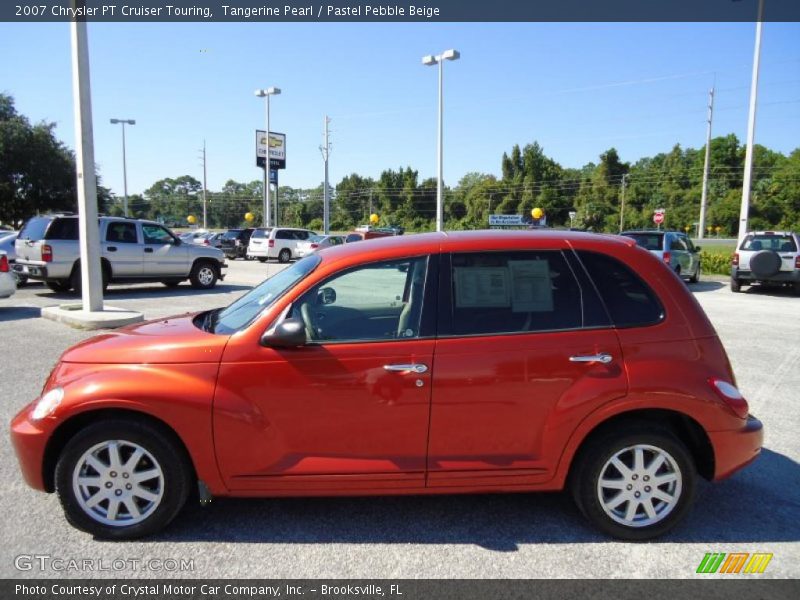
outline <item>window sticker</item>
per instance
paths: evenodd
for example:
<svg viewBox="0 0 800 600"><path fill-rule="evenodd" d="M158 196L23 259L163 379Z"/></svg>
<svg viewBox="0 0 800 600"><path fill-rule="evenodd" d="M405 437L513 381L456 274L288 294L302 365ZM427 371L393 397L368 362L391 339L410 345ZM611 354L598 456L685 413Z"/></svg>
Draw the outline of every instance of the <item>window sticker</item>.
<svg viewBox="0 0 800 600"><path fill-rule="evenodd" d="M549 261L540 259L532 260L509 261L508 263L511 274L511 296L512 312L516 313L523 312L546 312L553 311L553 297Z"/></svg>
<svg viewBox="0 0 800 600"><path fill-rule="evenodd" d="M454 272L455 284L456 308L486 308L509 307L511 303L510 292L509 270L504 267L455 267Z"/></svg>

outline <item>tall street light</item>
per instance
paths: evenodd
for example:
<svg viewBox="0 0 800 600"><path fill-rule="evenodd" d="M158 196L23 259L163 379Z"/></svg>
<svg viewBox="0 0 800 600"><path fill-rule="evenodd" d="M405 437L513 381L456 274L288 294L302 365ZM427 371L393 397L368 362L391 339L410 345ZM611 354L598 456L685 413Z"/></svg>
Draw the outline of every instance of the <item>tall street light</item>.
<svg viewBox="0 0 800 600"><path fill-rule="evenodd" d="M281 92L280 88L274 87L270 87L265 89L258 89L254 92L257 97L265 98L266 116L266 141L265 164L264 193L264 227L271 227L270 202L270 180L269 176L270 166L269 150L270 118L270 96L275 95L279 95Z"/></svg>
<svg viewBox="0 0 800 600"><path fill-rule="evenodd" d="M439 65L438 80L438 131L437 154L437 196L436 219L436 231L443 231L443 64L444 60L456 60L460 58L460 53L452 48L439 55L427 55L422 58L422 63L427 66Z"/></svg>
<svg viewBox="0 0 800 600"><path fill-rule="evenodd" d="M764 0L759 1L751 82L749 110L748 115L748 128L743 179L743 188L740 212L737 247L741 245L747 233L752 181L752 172L754 156L754 144L758 86L763 18Z"/></svg>
<svg viewBox="0 0 800 600"><path fill-rule="evenodd" d="M124 204L123 206L124 216L128 217L128 201L127 182L126 159L125 129L125 125L135 125L136 121L132 119L117 119L113 118L109 120L111 124L121 124L122 128L122 141L123 163L124 193Z"/></svg>

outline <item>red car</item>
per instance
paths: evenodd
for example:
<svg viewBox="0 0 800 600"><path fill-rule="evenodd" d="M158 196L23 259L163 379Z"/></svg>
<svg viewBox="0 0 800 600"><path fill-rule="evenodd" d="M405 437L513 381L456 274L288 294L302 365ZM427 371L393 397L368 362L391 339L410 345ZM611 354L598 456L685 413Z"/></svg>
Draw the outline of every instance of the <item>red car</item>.
<svg viewBox="0 0 800 600"><path fill-rule="evenodd" d="M203 501L215 496L259 497L514 492L570 489L581 511L601 530L617 538L640 540L662 535L688 513L697 476L721 480L756 458L762 445L762 424L749 414L720 340L704 312L672 270L627 238L550 230L440 233L388 238L326 249L296 262L223 309L140 324L87 340L66 351L46 382L40 397L14 417L11 434L25 479L35 489L58 493L70 523L103 538L131 538L157 532L176 516L194 487Z"/></svg>

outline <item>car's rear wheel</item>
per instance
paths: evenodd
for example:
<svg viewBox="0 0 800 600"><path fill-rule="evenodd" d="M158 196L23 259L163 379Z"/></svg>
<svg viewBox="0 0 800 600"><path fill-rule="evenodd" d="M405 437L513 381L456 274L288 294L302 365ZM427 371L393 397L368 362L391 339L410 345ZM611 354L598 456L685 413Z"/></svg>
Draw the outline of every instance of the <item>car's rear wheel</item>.
<svg viewBox="0 0 800 600"><path fill-rule="evenodd" d="M287 263L290 261L291 257L291 252L289 249L285 248L279 252L278 259L280 263Z"/></svg>
<svg viewBox="0 0 800 600"><path fill-rule="evenodd" d="M53 292L61 293L69 291L71 287L69 281L59 280L49 280L45 281L45 285Z"/></svg>
<svg viewBox="0 0 800 600"><path fill-rule="evenodd" d="M258 261L262 263L263 263L267 262L267 258L265 257L258 257Z"/></svg>
<svg viewBox="0 0 800 600"><path fill-rule="evenodd" d="M632 433L612 432L590 441L580 454L571 481L573 495L580 510L597 528L616 538L635 541L651 539L664 534L678 523L686 514L690 507L695 485L696 470L690 454L683 443L666 430L643 424Z"/></svg>
<svg viewBox="0 0 800 600"><path fill-rule="evenodd" d="M193 267L190 276L190 280L192 287L199 289L211 289L216 285L218 278L218 270L213 264L207 261L197 261Z"/></svg>
<svg viewBox="0 0 800 600"><path fill-rule="evenodd" d="M73 268L70 278L69 285L76 295L80 295L82 290L81 268L79 263L77 263ZM108 287L110 278L109 268L104 263L102 266L102 282L101 280L102 289L105 293Z"/></svg>
<svg viewBox="0 0 800 600"><path fill-rule="evenodd" d="M191 469L183 451L175 442L157 428L142 422L113 419L93 424L82 430L67 443L58 461L55 474L56 488L68 521L75 527L101 538L112 539L131 539L151 534L165 527L178 513L185 503L191 486Z"/></svg>
<svg viewBox="0 0 800 600"><path fill-rule="evenodd" d="M742 285L740 280L735 278L731 278L730 283L730 288L732 292L737 293L741 292L741 287Z"/></svg>

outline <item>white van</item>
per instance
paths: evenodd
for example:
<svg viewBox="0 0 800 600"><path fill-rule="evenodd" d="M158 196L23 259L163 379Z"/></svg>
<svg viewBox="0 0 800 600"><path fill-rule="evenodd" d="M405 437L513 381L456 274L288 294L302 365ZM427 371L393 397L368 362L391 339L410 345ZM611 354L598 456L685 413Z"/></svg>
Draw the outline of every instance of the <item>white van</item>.
<svg viewBox="0 0 800 600"><path fill-rule="evenodd" d="M275 258L283 264L296 257L298 244L317 234L309 230L294 228L276 227L278 228L259 228L254 231L248 244L247 255L265 263L269 258Z"/></svg>

